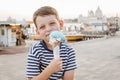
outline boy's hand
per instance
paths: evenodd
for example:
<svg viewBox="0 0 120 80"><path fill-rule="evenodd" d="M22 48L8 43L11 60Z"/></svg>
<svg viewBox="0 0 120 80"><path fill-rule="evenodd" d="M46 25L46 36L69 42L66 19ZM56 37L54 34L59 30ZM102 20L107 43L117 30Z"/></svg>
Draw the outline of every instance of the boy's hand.
<svg viewBox="0 0 120 80"><path fill-rule="evenodd" d="M53 50L56 46L60 46L60 42L58 40L56 43L52 44L52 48Z"/></svg>
<svg viewBox="0 0 120 80"><path fill-rule="evenodd" d="M57 59L53 59L50 64L49 64L47 68L48 68L49 72L52 74L57 72L61 70L62 68L62 59L60 58L55 58Z"/></svg>

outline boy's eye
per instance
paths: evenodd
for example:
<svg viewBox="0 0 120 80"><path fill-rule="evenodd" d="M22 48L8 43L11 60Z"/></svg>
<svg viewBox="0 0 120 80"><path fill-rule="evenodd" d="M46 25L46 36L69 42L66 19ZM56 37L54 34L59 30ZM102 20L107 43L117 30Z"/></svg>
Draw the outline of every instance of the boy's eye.
<svg viewBox="0 0 120 80"><path fill-rule="evenodd" d="M39 29L44 29L46 27L44 26L40 26Z"/></svg>
<svg viewBox="0 0 120 80"><path fill-rule="evenodd" d="M52 25L57 24L55 22L51 22L50 25Z"/></svg>

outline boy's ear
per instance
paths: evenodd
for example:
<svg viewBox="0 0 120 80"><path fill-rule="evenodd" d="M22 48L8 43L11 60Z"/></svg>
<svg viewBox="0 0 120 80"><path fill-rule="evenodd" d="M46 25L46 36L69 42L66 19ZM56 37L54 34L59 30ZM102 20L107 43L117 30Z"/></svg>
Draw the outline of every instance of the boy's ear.
<svg viewBox="0 0 120 80"><path fill-rule="evenodd" d="M59 21L60 25L60 30L64 29L63 28L64 23L63 20L61 20Z"/></svg>

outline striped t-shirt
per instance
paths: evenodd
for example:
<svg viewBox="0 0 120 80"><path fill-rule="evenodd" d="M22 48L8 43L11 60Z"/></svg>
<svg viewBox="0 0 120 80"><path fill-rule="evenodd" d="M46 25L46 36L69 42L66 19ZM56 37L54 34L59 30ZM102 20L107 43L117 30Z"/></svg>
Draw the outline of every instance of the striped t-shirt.
<svg viewBox="0 0 120 80"><path fill-rule="evenodd" d="M31 47L30 51L28 55L27 65L26 74L27 78L31 78L36 76L40 74L49 64L54 57L53 52L54 51L49 50L46 46L43 40L40 41L40 42ZM65 43L61 43L60 46L60 56L62 59L62 70L58 72L53 74L48 80L55 80L62 79L65 71L73 70L77 68L76 65L75 54L75 50L66 44Z"/></svg>

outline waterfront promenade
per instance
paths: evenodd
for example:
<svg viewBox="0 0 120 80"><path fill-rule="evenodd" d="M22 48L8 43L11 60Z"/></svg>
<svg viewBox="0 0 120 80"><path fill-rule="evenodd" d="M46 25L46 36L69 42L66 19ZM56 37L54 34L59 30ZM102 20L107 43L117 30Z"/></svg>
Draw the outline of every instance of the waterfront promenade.
<svg viewBox="0 0 120 80"><path fill-rule="evenodd" d="M120 80L120 36L115 36L117 37L107 38L109 39L104 38L92 40L77 42L70 43L71 46L75 48L76 52L77 63L78 67L75 72L75 80ZM10 48L6 50L15 50L12 53L16 50L16 53L18 54L9 54L9 55L4 52L6 54L1 54L1 51L0 54L0 80L26 80L25 75L26 59L28 51L29 46L19 46L18 48L14 49ZM21 51L22 49L22 53Z"/></svg>

